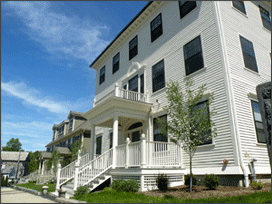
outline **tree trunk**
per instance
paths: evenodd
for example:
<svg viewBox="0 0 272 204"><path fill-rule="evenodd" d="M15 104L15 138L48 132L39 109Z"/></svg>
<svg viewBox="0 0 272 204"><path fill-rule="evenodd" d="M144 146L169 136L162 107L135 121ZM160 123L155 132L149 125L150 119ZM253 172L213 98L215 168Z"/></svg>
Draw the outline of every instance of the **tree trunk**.
<svg viewBox="0 0 272 204"><path fill-rule="evenodd" d="M190 194L192 191L192 155L190 152Z"/></svg>

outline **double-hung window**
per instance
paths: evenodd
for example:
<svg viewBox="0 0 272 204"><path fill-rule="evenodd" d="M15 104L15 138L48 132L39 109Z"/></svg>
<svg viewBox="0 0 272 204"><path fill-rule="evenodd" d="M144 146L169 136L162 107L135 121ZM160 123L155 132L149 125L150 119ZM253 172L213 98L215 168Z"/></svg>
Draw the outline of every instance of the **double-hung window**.
<svg viewBox="0 0 272 204"><path fill-rule="evenodd" d="M152 67L152 76L153 88L153 92L157 92L156 91L161 89L165 87L165 81L164 64L164 60L162 60L153 66Z"/></svg>
<svg viewBox="0 0 272 204"><path fill-rule="evenodd" d="M253 71L258 72L257 64L256 60L253 46L252 42L249 41L241 36L240 35L240 39L243 55L245 67L251 69Z"/></svg>
<svg viewBox="0 0 272 204"><path fill-rule="evenodd" d="M102 141L102 136L100 136L96 138L96 153L97 155L101 155Z"/></svg>
<svg viewBox="0 0 272 204"><path fill-rule="evenodd" d="M130 91L138 92L138 75L135 76L131 79L130 79L128 83L129 87L128 87Z"/></svg>
<svg viewBox="0 0 272 204"><path fill-rule="evenodd" d="M71 132L73 127L73 118L72 118L68 120L70 121L69 122L68 131Z"/></svg>
<svg viewBox="0 0 272 204"><path fill-rule="evenodd" d="M180 19L181 17L181 19L189 13L195 8L196 8L197 4L196 6L196 1L179 1Z"/></svg>
<svg viewBox="0 0 272 204"><path fill-rule="evenodd" d="M105 80L105 65L104 67L100 69L100 73L99 84L102 84Z"/></svg>
<svg viewBox="0 0 272 204"><path fill-rule="evenodd" d="M199 103L193 108L200 109L202 109L206 107L205 111L205 115L208 116L208 120L210 116L209 113L209 107L207 106L205 106L208 101L204 101ZM204 143L201 144L199 145L212 144L212 139L206 139L206 136L211 134L211 129L209 129L202 137L201 139L200 137L200 141ZM195 121L196 123L196 127L197 129L198 120L201 120L201 118L199 118Z"/></svg>
<svg viewBox="0 0 272 204"><path fill-rule="evenodd" d="M185 63L186 75L192 74L193 73L199 70L204 67L204 63L203 59L201 41L200 36L197 37L188 43L184 46L184 55Z"/></svg>
<svg viewBox="0 0 272 204"><path fill-rule="evenodd" d="M63 135L64 133L64 125L62 125L58 130L58 135Z"/></svg>
<svg viewBox="0 0 272 204"><path fill-rule="evenodd" d="M253 113L254 120L255 124L255 127L257 138L258 143L266 143L266 138L265 134L262 120L261 116L260 109L258 102L252 101L251 101Z"/></svg>
<svg viewBox="0 0 272 204"><path fill-rule="evenodd" d="M129 60L130 60L138 54L138 41L137 34L129 43Z"/></svg>
<svg viewBox="0 0 272 204"><path fill-rule="evenodd" d="M155 40L163 34L162 23L162 17L161 12L155 19L151 21L150 25L151 29L151 42L155 41Z"/></svg>
<svg viewBox="0 0 272 204"><path fill-rule="evenodd" d="M271 31L271 21L269 11L268 11L262 7L260 6L259 6L262 19L263 25L264 27Z"/></svg>
<svg viewBox="0 0 272 204"><path fill-rule="evenodd" d="M158 118L154 118L153 122L154 136L154 141L167 142L168 142L168 140L167 135L162 134L161 125L157 120L157 119ZM157 117L160 118L162 122L166 123L167 121L167 115L162 115L164 116Z"/></svg>
<svg viewBox="0 0 272 204"><path fill-rule="evenodd" d="M144 93L144 74L141 74L140 77L140 93Z"/></svg>
<svg viewBox="0 0 272 204"><path fill-rule="evenodd" d="M119 70L120 57L120 53L117 53L113 58L113 67L112 74L116 73L115 72Z"/></svg>
<svg viewBox="0 0 272 204"><path fill-rule="evenodd" d="M243 13L246 14L245 5L244 6L244 1L232 1L233 5L233 7L234 7Z"/></svg>

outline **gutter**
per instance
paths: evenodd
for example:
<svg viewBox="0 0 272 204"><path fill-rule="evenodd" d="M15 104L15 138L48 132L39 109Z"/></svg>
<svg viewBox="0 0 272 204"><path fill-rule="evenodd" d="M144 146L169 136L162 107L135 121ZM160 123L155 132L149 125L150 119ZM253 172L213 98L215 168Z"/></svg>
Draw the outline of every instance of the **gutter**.
<svg viewBox="0 0 272 204"><path fill-rule="evenodd" d="M241 144L240 139L237 128L237 119L234 106L235 106L233 98L233 92L231 84L230 75L228 67L227 58L225 51L223 48L226 48L225 44L223 31L222 28L222 21L220 17L220 12L218 2L214 2L215 4L215 10L216 14L215 17L218 23L219 34L220 36L219 40L221 45L221 49L223 53L223 58L222 56L223 64L223 65L225 69L226 75L225 74L227 85L226 83L227 88L229 88L228 96L230 104L231 118L233 122L233 131L232 129L235 139L235 143L236 141L234 148L237 150L238 154L238 164L241 168L244 175L244 183L245 187L249 187L248 172L245 166L244 165L242 154Z"/></svg>

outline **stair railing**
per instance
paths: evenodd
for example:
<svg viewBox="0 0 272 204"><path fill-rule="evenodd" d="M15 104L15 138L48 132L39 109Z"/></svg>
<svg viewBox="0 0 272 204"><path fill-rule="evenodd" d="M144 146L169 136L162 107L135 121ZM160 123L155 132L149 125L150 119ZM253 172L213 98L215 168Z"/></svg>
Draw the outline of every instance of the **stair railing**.
<svg viewBox="0 0 272 204"><path fill-rule="evenodd" d="M81 167L79 169L77 179L78 177L77 184L73 183L75 184L75 188L79 186L82 186L87 185L99 176L104 173L109 169L112 167L113 147L98 157Z"/></svg>
<svg viewBox="0 0 272 204"><path fill-rule="evenodd" d="M66 182L73 178L74 178L75 173L75 165L78 160L79 160L80 166L84 166L85 164L89 162L89 153L87 153L81 157L80 156L77 158L79 159L72 162L66 166L61 169L60 172L59 183L60 186L64 184Z"/></svg>

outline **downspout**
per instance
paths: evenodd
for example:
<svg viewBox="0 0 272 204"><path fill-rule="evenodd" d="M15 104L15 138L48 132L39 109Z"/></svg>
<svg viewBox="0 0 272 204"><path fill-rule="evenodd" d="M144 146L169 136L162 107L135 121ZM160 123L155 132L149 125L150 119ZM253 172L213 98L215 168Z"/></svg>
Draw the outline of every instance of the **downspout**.
<svg viewBox="0 0 272 204"><path fill-rule="evenodd" d="M236 116L234 108L233 92L231 84L230 75L228 67L227 57L224 48L226 48L224 40L224 36L222 26L222 21L220 17L220 11L218 7L218 3L220 2L214 2L215 4L215 10L216 14L215 16L217 20L218 24L219 34L220 35L219 39L221 46L221 50L223 55L222 57L223 63L225 67L225 75L227 84L226 85L228 89L229 87L229 92L227 92L230 102L230 107L231 115L233 123L233 133L237 144L233 144L235 145L238 152L238 165L240 165L244 175L244 183L245 187L249 187L248 172L244 165L242 154L240 138L238 133L237 126L237 121L235 116Z"/></svg>

